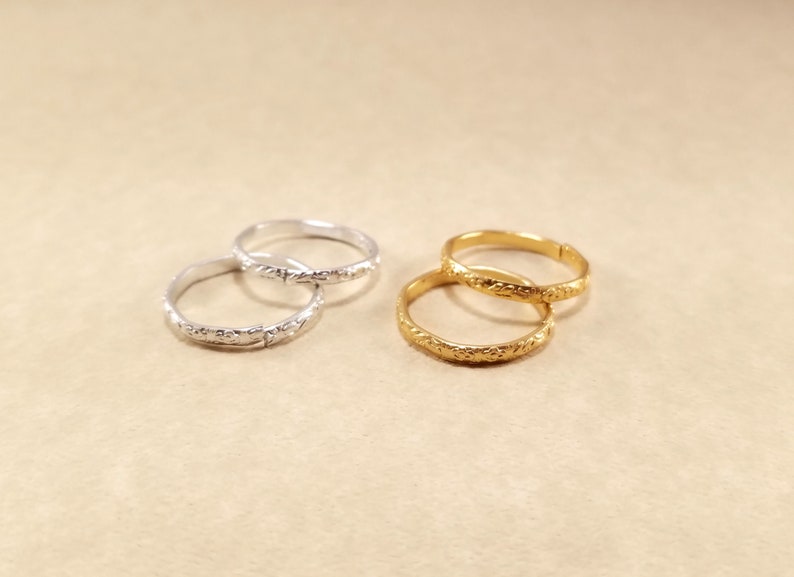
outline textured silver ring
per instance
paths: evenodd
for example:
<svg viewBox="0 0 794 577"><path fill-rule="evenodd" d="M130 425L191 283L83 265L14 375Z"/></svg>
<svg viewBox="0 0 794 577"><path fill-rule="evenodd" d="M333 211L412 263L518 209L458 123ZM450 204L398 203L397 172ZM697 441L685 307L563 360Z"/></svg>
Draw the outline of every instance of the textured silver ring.
<svg viewBox="0 0 794 577"><path fill-rule="evenodd" d="M280 279L286 283L302 283L333 284L357 279L376 269L380 261L378 245L372 238L356 229L315 220L273 220L252 225L241 232L235 239L232 251L242 269L265 278ZM303 268L286 265L281 266L267 260L262 260L244 248L244 244L249 242L256 236L285 237L304 237L325 238L343 242L360 250L366 256L363 260L344 266L332 268Z"/></svg>
<svg viewBox="0 0 794 577"><path fill-rule="evenodd" d="M176 303L181 295L192 285L216 276L239 270L239 262L232 254L223 257L205 260L193 264L183 270L172 279L163 297L164 307L167 319L177 331L189 339L208 346L229 347L248 347L259 344L265 347L269 347L290 337L307 328L317 320L323 303L323 288L316 283L306 288L313 288L313 295L306 306L286 319L275 324L267 326L262 324L240 327L225 327L202 324L188 319L177 308ZM253 256L262 262L298 270L308 270L307 266L293 259L278 255L254 252Z"/></svg>

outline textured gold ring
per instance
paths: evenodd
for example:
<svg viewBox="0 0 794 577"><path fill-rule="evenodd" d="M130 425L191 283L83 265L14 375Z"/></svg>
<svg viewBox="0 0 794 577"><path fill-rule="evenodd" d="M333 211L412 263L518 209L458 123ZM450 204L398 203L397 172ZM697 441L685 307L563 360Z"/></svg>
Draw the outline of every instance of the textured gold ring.
<svg viewBox="0 0 794 577"><path fill-rule="evenodd" d="M458 343L446 340L417 325L410 315L408 306L421 295L436 287L457 282L440 268L416 278L404 286L397 300L397 319L401 333L407 340L434 355L448 361L459 363L477 364L506 362L539 350L548 343L553 334L554 316L552 307L547 303L534 303L542 317L541 325L530 333L517 339L504 343L489 345L475 345ZM485 266L471 266L474 271L501 278L515 284L532 284L528 280L509 272Z"/></svg>
<svg viewBox="0 0 794 577"><path fill-rule="evenodd" d="M528 303L550 303L578 296L586 290L589 282L589 263L574 247L526 233L484 230L462 234L448 240L442 248L441 263L443 272L456 281L483 293L511 300ZM510 281L484 273L479 267L463 265L453 257L454 252L481 245L493 245L542 254L571 266L578 275L575 279L565 282L547 285L533 285L532 283Z"/></svg>

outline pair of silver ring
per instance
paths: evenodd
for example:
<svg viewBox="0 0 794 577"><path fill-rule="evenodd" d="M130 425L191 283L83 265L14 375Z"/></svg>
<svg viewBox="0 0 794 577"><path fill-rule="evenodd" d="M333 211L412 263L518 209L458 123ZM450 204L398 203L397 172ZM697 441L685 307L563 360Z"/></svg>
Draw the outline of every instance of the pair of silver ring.
<svg viewBox="0 0 794 577"><path fill-rule="evenodd" d="M316 322L324 302L323 285L349 281L363 277L378 267L380 261L379 250L375 240L360 231L347 227L314 220L272 220L253 225L245 229L235 238L231 254L194 263L175 276L170 283L163 297L163 302L166 318L176 330L190 340L206 345L224 347L250 347L256 345L271 346L296 335ZM203 324L186 318L177 307L177 301L190 286L213 277L242 269L261 278L280 280L285 283L306 285L312 292L309 302L300 310L286 319L271 325L259 324L241 327L226 327ZM286 256L261 252L251 252L245 248L256 237L270 237L274 238L295 237L325 238L343 242L360 250L366 258L351 264L334 268L314 268Z"/></svg>

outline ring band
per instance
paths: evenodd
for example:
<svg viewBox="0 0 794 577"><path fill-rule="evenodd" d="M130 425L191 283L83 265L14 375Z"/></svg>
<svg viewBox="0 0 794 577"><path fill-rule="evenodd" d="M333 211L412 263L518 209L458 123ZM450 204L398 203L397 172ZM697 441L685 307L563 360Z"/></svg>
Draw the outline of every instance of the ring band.
<svg viewBox="0 0 794 577"><path fill-rule="evenodd" d="M234 256L228 255L223 257L205 260L190 265L173 278L166 291L163 298L166 317L179 332L193 341L210 346L247 347L261 343L266 348L295 335L310 326L319 316L319 312L323 303L323 288L314 283L312 297L304 308L284 320L269 326L261 324L243 327L230 328L197 323L186 318L177 308L176 303L181 295L192 285L216 276L239 270L239 263ZM255 257L265 262L271 262L275 265L294 268L301 270L309 270L306 266L291 258L263 253L255 253Z"/></svg>
<svg viewBox="0 0 794 577"><path fill-rule="evenodd" d="M458 343L446 340L417 325L410 315L408 308L411 303L424 293L436 287L457 282L440 268L416 278L404 286L397 300L397 318L400 331L408 341L445 360L460 363L476 364L506 362L539 350L548 343L553 334L554 316L552 306L547 303L533 303L542 316L541 326L527 335L508 342L491 345L474 345ZM505 278L516 284L523 283L531 284L528 280L506 271L483 266L471 266L473 270Z"/></svg>
<svg viewBox="0 0 794 577"><path fill-rule="evenodd" d="M576 249L571 246L526 233L484 230L466 233L449 239L442 248L441 261L442 270L451 278L476 290L490 295L526 303L550 303L578 296L585 291L589 283L589 263ZM579 275L571 281L548 285L534 285L522 282L513 282L479 273L477 267L464 265L453 257L454 252L480 245L497 245L541 254L570 265Z"/></svg>
<svg viewBox="0 0 794 577"><path fill-rule="evenodd" d="M235 239L232 252L239 262L241 268L264 278L279 279L287 283L332 284L353 280L362 277L375 269L380 261L378 245L373 239L358 230L347 227L314 220L273 220L252 225L241 232ZM280 237L319 237L340 241L356 247L367 257L363 260L343 267L317 269L294 267L287 265L281 266L268 261L262 261L244 248L244 244L256 236L265 234Z"/></svg>

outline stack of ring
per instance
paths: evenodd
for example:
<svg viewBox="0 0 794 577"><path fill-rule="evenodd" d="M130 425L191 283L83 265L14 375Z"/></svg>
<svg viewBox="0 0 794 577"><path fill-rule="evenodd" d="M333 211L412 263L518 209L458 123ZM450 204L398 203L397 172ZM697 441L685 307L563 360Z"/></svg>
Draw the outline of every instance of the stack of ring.
<svg viewBox="0 0 794 577"><path fill-rule="evenodd" d="M167 320L178 333L195 342L212 347L234 348L258 346L269 347L294 336L311 326L318 320L324 300L324 291L322 285L338 283L359 278L376 269L380 262L378 246L372 238L355 229L313 220L277 220L259 223L245 229L235 238L230 255L198 262L186 268L172 279L163 297L163 305ZM178 298L192 285L210 278L238 270L242 270L267 279L277 279L287 284L306 285L312 292L310 300L303 308L283 321L267 326L261 324L239 327L225 327L203 324L186 318L177 307ZM262 235L284 237L318 237L340 241L353 246L363 253L364 259L352 264L334 268L312 268L294 259L285 256L260 252L251 252L243 246L254 237Z"/></svg>
<svg viewBox="0 0 794 577"><path fill-rule="evenodd" d="M551 303L581 295L588 288L590 275L588 261L573 247L527 233L485 230L466 233L449 239L442 247L440 268L418 277L404 286L397 300L397 320L401 333L408 341L435 356L451 362L473 364L506 362L542 349L551 340L555 322ZM446 340L417 325L409 313L408 306L422 294L438 286L456 283L461 284L488 295L534 305L543 317L540 326L527 335L512 341L490 345L464 344ZM481 245L492 245L538 253L569 265L578 275L571 281L541 286L511 272L484 266L466 265L455 259L454 254L458 251Z"/></svg>

